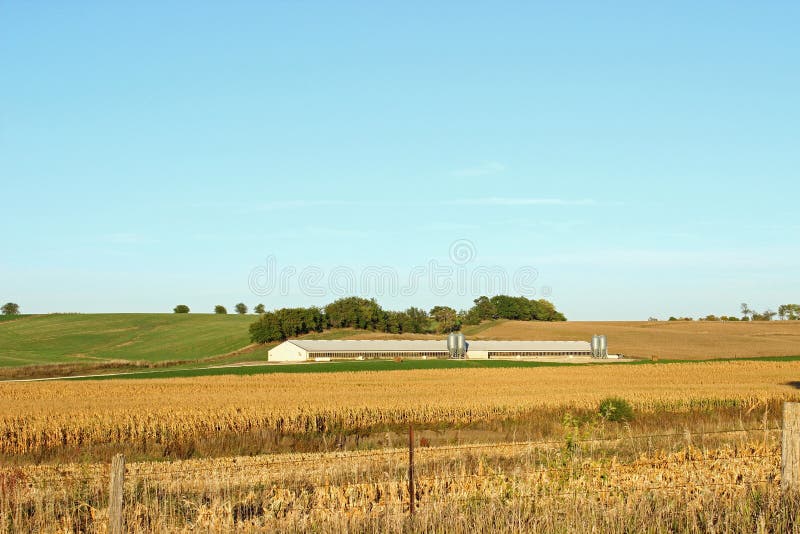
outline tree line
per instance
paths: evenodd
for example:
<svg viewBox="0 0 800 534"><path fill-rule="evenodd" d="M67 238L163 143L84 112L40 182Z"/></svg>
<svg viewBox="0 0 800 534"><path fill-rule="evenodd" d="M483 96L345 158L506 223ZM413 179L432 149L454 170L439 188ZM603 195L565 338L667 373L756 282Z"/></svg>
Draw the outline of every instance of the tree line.
<svg viewBox="0 0 800 534"><path fill-rule="evenodd" d="M724 315L718 316L711 314L697 319L701 321L772 321L776 316L781 320L800 320L800 304L783 304L778 306L776 312L770 308L760 312L751 309L747 303L742 303L740 307L741 314L741 318L734 315L728 316ZM670 316L668 321L691 321L695 319L689 317L680 317Z"/></svg>
<svg viewBox="0 0 800 534"><path fill-rule="evenodd" d="M415 307L400 311L385 310L373 299L350 297L339 299L323 307L297 308L285 308L261 313L259 319L250 326L251 340L257 343L279 341L312 332L321 332L328 328L350 328L391 333L448 333L459 329L466 324L477 324L486 319L499 319L555 321L566 321L565 316L550 302L544 299L537 300L503 295L490 297L482 296L474 300L474 305L468 310L457 311L450 306L436 306L428 311Z"/></svg>
<svg viewBox="0 0 800 534"><path fill-rule="evenodd" d="M182 304L178 304L173 310L174 313L179 314L187 314L191 311L188 305ZM241 302L235 305L234 309L237 314L243 315L248 313L248 307L245 303ZM227 308L223 305L219 304L214 306L213 311L216 314L228 314ZM259 304L254 307L254 312L258 314L266 312L264 304Z"/></svg>

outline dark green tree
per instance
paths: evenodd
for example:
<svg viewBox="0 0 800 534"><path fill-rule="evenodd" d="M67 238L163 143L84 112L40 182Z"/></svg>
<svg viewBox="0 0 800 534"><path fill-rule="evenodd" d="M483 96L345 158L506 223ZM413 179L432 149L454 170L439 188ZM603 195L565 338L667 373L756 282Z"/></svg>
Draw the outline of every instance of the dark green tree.
<svg viewBox="0 0 800 534"><path fill-rule="evenodd" d="M247 313L248 309L248 308L244 303L240 302L235 305L235 310L237 314L239 314L243 315Z"/></svg>
<svg viewBox="0 0 800 534"><path fill-rule="evenodd" d="M224 306L220 305L216 305L214 308L214 313L217 314L227 314L227 310Z"/></svg>
<svg viewBox="0 0 800 534"><path fill-rule="evenodd" d="M173 310L174 313L179 314L186 314L190 312L190 307L184 304L178 304Z"/></svg>
<svg viewBox="0 0 800 534"><path fill-rule="evenodd" d="M9 302L5 304L0 308L3 315L11 316L20 314L20 307L17 303Z"/></svg>
<svg viewBox="0 0 800 534"><path fill-rule="evenodd" d="M249 328L251 339L254 343L267 343L275 341L281 341L285 338L281 329L279 320L276 314L271 312L267 312L260 315L259 319L255 322Z"/></svg>
<svg viewBox="0 0 800 534"><path fill-rule="evenodd" d="M325 307L324 311L327 318L328 322L332 328L352 328L372 330L378 330L384 316L384 312L374 299L373 300L357 297L347 297L335 301Z"/></svg>
<svg viewBox="0 0 800 534"><path fill-rule="evenodd" d="M481 296L473 301L474 305L469 312L472 312L474 318L478 319L479 322L485 320L493 319L497 318L497 310L491 299L485 296Z"/></svg>
<svg viewBox="0 0 800 534"><path fill-rule="evenodd" d="M422 309L414 307L410 307L405 312L405 319L406 321L403 327L403 331L409 333L428 333L431 329L431 322L428 313Z"/></svg>
<svg viewBox="0 0 800 534"><path fill-rule="evenodd" d="M447 306L436 306L430 310L430 316L437 324L437 331L440 333L447 333L457 331L461 325L456 310Z"/></svg>
<svg viewBox="0 0 800 534"><path fill-rule="evenodd" d="M260 303L254 307L254 312L257 314L262 314L266 312L265 305Z"/></svg>

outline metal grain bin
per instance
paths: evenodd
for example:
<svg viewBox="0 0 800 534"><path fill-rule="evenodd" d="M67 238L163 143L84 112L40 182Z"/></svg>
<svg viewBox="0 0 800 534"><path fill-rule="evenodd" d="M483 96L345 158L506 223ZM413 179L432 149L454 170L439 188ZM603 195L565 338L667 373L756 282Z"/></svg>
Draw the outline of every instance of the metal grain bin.
<svg viewBox="0 0 800 534"><path fill-rule="evenodd" d="M600 344L599 335L593 335L591 339L591 349L592 357L596 358L600 357Z"/></svg>
<svg viewBox="0 0 800 534"><path fill-rule="evenodd" d="M450 358L457 358L457 335L455 332L451 332L448 336L447 341L447 348Z"/></svg>
<svg viewBox="0 0 800 534"><path fill-rule="evenodd" d="M600 352L599 357L604 358L608 358L607 338L604 334L599 336L599 350Z"/></svg>
<svg viewBox="0 0 800 534"><path fill-rule="evenodd" d="M467 345L466 340L464 334L459 332L456 336L456 346L457 358L461 359L465 358L467 350Z"/></svg>

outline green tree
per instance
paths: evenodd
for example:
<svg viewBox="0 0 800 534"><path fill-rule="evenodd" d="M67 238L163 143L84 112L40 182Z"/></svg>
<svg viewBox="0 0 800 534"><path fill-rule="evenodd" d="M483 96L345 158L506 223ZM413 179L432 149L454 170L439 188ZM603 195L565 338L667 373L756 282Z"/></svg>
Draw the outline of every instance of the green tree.
<svg viewBox="0 0 800 534"><path fill-rule="evenodd" d="M227 314L227 310L224 306L220 305L216 305L214 308L214 313L217 314Z"/></svg>
<svg viewBox="0 0 800 534"><path fill-rule="evenodd" d="M405 312L389 311L385 312L384 325L384 331L391 333L398 334L405 332L404 328L408 323L408 318Z"/></svg>
<svg viewBox="0 0 800 534"><path fill-rule="evenodd" d="M173 310L174 313L179 314L186 314L190 312L190 307L184 304L178 304Z"/></svg>
<svg viewBox="0 0 800 534"><path fill-rule="evenodd" d="M426 333L430 331L431 327L430 317L426 311L422 309L414 307L410 307L405 311L406 321L403 327L403 331L409 333Z"/></svg>
<svg viewBox="0 0 800 534"><path fill-rule="evenodd" d="M265 305L260 303L254 307L254 312L257 314L262 314L266 312Z"/></svg>
<svg viewBox="0 0 800 534"><path fill-rule="evenodd" d="M492 300L485 296L481 296L473 301L474 305L468 312L469 315L471 311L474 318L476 318L480 321L497 318L497 310Z"/></svg>
<svg viewBox="0 0 800 534"><path fill-rule="evenodd" d="M260 315L259 319L250 325L249 329L251 337L251 341L255 343L267 343L275 341L280 341L286 339L281 329L280 322L276 314L272 312L268 312Z"/></svg>
<svg viewBox="0 0 800 534"><path fill-rule="evenodd" d="M20 314L20 306L17 304L12 302L8 302L1 307L0 310L2 314L7 316L18 315Z"/></svg>
<svg viewBox="0 0 800 534"><path fill-rule="evenodd" d="M437 331L440 333L447 333L457 331L461 325L456 310L447 306L436 306L430 310L430 316L437 324Z"/></svg>
<svg viewBox="0 0 800 534"><path fill-rule="evenodd" d="M332 328L353 328L371 330L378 330L381 325L385 323L385 317L384 312L374 299L368 299L357 297L347 297L335 301L329 304L323 309L329 323Z"/></svg>
<svg viewBox="0 0 800 534"><path fill-rule="evenodd" d="M741 303L740 307L743 318L748 317L754 313L749 307L747 303Z"/></svg>
<svg viewBox="0 0 800 534"><path fill-rule="evenodd" d="M247 313L248 309L248 308L244 303L240 302L235 305L235 310L237 314L239 314L243 315Z"/></svg>

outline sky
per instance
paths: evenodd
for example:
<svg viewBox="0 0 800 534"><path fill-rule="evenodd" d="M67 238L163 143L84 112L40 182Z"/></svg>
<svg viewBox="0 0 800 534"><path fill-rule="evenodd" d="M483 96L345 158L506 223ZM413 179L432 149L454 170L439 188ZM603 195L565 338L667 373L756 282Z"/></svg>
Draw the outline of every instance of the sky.
<svg viewBox="0 0 800 534"><path fill-rule="evenodd" d="M0 0L0 199L5 222L0 233L0 302L16 301L24 312L166 312L183 302L195 312L210 312L215 304L264 303L268 309L324 304L348 293L375 298L387 309L443 304L464 310L481 294L509 293L548 299L574 320L628 320L737 313L743 301L758 310L800 301L800 43L798 2L393 2L30 2Z"/></svg>

